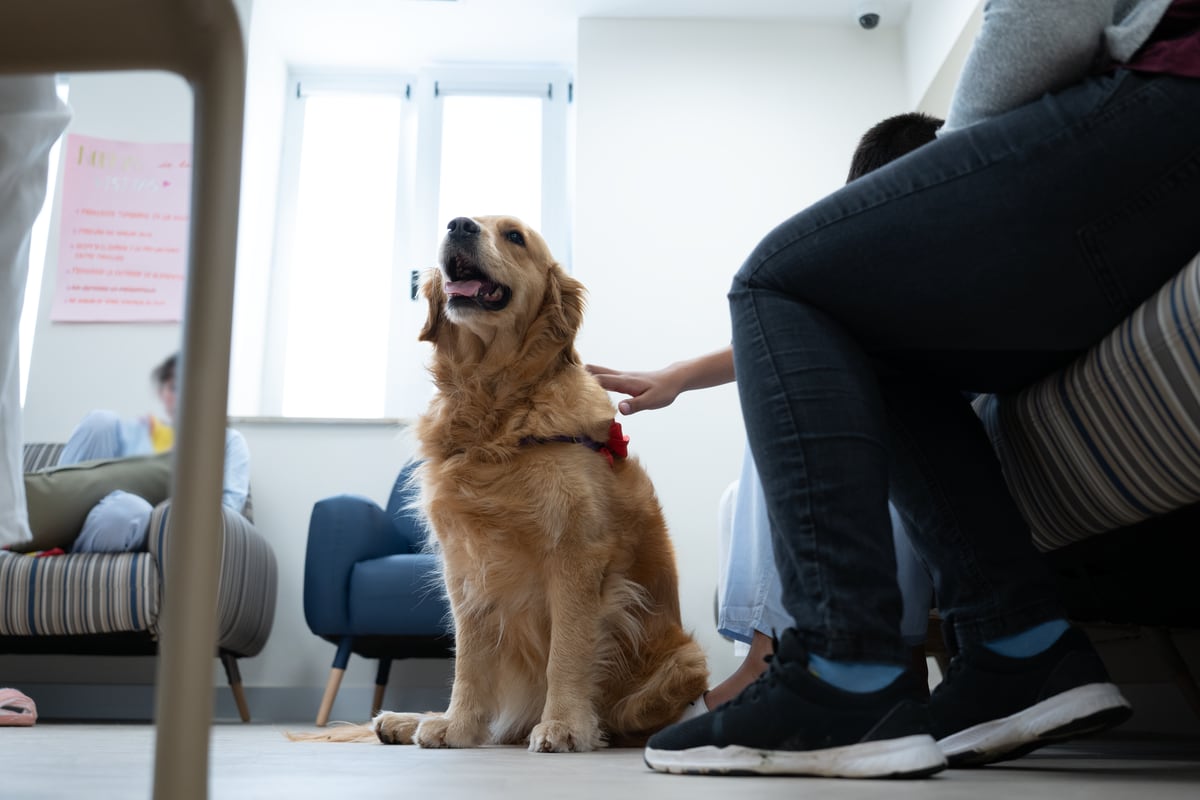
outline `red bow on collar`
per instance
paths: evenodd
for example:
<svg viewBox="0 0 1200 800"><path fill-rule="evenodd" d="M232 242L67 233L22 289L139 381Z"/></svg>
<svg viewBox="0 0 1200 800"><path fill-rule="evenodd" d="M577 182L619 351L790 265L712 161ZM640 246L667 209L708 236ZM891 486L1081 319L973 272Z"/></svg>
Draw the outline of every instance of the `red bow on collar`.
<svg viewBox="0 0 1200 800"><path fill-rule="evenodd" d="M614 459L622 459L627 458L629 437L623 434L621 425L614 420L610 424L608 441L601 443L585 435L575 436L562 435L547 437L525 437L518 442L522 446L533 444L558 443L569 443L582 444L605 457L610 467L614 466Z"/></svg>
<svg viewBox="0 0 1200 800"><path fill-rule="evenodd" d="M621 459L627 458L628 450L629 436L623 434L621 424L614 420L610 424L608 441L599 448L599 452L606 457L611 467L614 463L614 458Z"/></svg>

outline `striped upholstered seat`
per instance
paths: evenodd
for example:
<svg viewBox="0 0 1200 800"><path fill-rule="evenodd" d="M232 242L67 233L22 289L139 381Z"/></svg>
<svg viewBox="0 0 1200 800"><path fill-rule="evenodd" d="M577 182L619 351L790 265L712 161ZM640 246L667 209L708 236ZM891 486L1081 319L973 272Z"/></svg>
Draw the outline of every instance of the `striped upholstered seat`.
<svg viewBox="0 0 1200 800"><path fill-rule="evenodd" d="M1200 502L1200 255L1097 345L1067 368L1014 395L981 397L975 405L995 445L1009 486L1032 529L1036 544L1045 551L1058 548L1098 533L1114 530Z"/></svg>
<svg viewBox="0 0 1200 800"><path fill-rule="evenodd" d="M155 652L160 631L163 565L170 546L169 519L172 505L167 499L153 509L146 552L126 553L79 553L42 557L0 551L0 652L37 653L97 653L130 654ZM277 565L272 549L246 517L223 506L223 554L218 599L218 639L215 650L224 664L243 719L249 720L236 660L260 653L273 626L277 586ZM25 448L25 470L31 471L56 465L61 445L30 445Z"/></svg>
<svg viewBox="0 0 1200 800"><path fill-rule="evenodd" d="M68 636L139 631L156 632L161 592L160 573L154 558L148 553L85 553L43 558L0 552L0 585L3 589L3 606L0 610L0 636Z"/></svg>

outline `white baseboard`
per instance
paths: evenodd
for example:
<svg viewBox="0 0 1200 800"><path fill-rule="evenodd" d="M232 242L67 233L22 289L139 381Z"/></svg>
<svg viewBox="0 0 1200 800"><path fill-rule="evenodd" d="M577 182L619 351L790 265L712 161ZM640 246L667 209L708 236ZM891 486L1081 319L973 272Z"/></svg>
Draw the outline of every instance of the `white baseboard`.
<svg viewBox="0 0 1200 800"><path fill-rule="evenodd" d="M24 683L18 688L37 703L39 721L152 721L154 716L155 686L149 685ZM253 723L313 724L324 691L319 687L245 687L245 694ZM384 705L389 710L424 711L445 709L449 698L449 689L389 686ZM344 687L339 692L329 719L337 721L364 722L369 719L374 691L371 687ZM227 685L217 685L214 689L214 720L220 722L239 722L240 718L231 692Z"/></svg>

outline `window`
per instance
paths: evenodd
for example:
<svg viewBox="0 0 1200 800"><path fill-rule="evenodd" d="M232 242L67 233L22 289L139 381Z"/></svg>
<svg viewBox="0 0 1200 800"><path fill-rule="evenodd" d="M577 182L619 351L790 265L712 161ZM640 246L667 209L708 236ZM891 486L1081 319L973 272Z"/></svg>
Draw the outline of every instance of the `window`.
<svg viewBox="0 0 1200 800"><path fill-rule="evenodd" d="M300 75L291 82L281 167L279 211L270 285L259 410L265 416L362 419L411 416L422 410L430 394L425 366L427 346L415 341L426 314L425 303L413 294L414 279L436 263L436 252L447 222L458 215L514 214L541 231L564 263L569 257L567 198L567 103L570 89L564 74L529 70L440 70L409 78L347 79Z"/></svg>
<svg viewBox="0 0 1200 800"><path fill-rule="evenodd" d="M441 150L441 173L439 183L439 220L450 220L456 216L501 213L517 216L536 229L541 230L542 185L541 143L542 105L540 98L528 97L460 95L443 99ZM481 138L480 131L487 131L487 136Z"/></svg>
<svg viewBox="0 0 1200 800"><path fill-rule="evenodd" d="M282 416L384 417L385 365L392 275L400 110L399 98L383 96L328 95L310 98L306 105L304 135L299 154L295 215L288 249L287 316L283 371ZM326 392L325 387L354 388L349 392Z"/></svg>

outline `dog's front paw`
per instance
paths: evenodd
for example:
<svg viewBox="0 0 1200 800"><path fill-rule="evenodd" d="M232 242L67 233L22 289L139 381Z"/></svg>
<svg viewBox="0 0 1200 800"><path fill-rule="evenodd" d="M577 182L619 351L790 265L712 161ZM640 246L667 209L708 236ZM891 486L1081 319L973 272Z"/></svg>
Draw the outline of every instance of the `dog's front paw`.
<svg viewBox="0 0 1200 800"><path fill-rule="evenodd" d="M464 725L449 717L437 716L422 720L416 730L414 739L419 746L425 748L466 748L479 746L486 740L486 727L477 725L473 726Z"/></svg>
<svg viewBox="0 0 1200 800"><path fill-rule="evenodd" d="M412 744L415 732L420 722L430 716L429 714L382 712L375 717L372 721L375 733L383 744Z"/></svg>
<svg viewBox="0 0 1200 800"><path fill-rule="evenodd" d="M575 725L556 720L548 720L540 723L534 727L530 735L529 750L533 752L584 752L597 749L603 744L603 737L596 723Z"/></svg>

